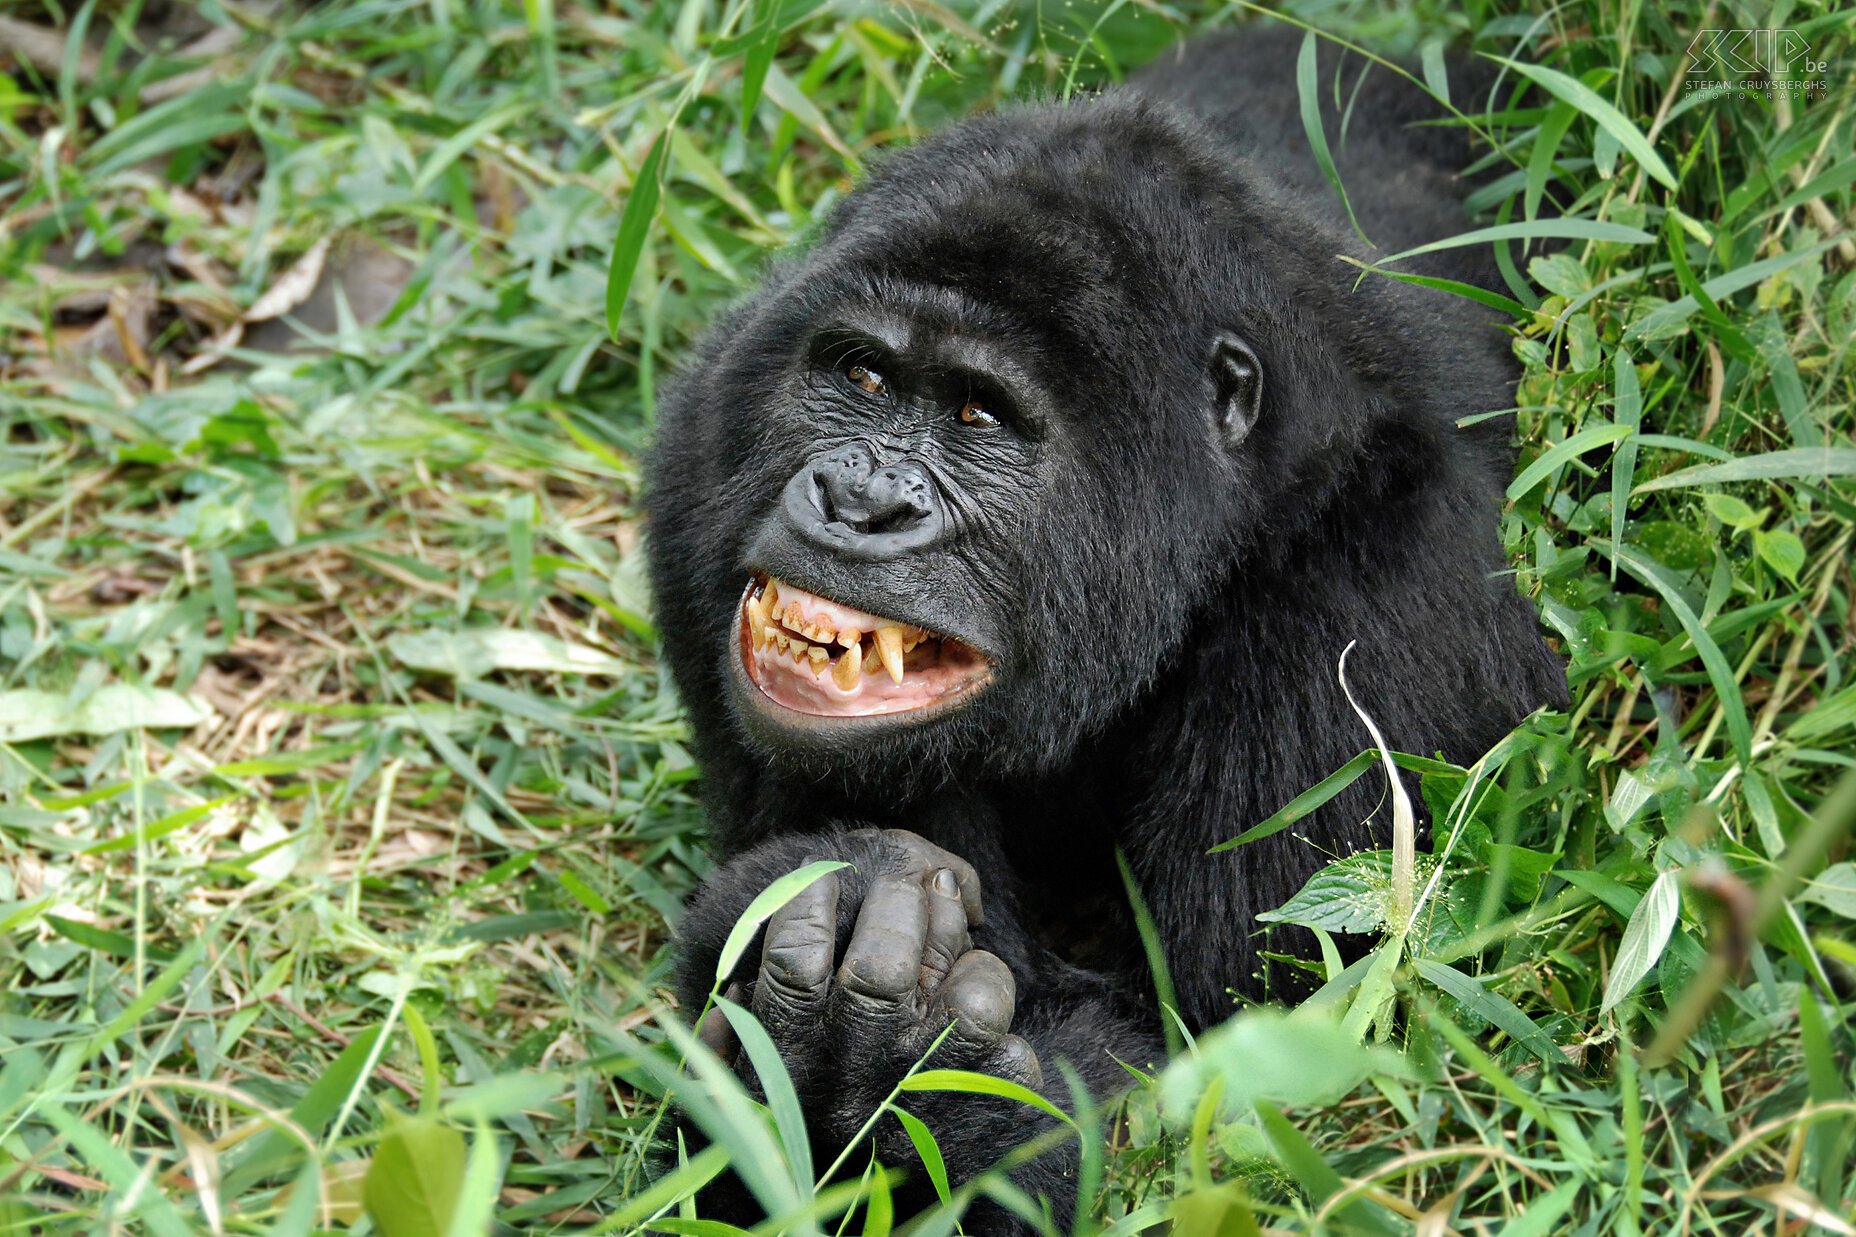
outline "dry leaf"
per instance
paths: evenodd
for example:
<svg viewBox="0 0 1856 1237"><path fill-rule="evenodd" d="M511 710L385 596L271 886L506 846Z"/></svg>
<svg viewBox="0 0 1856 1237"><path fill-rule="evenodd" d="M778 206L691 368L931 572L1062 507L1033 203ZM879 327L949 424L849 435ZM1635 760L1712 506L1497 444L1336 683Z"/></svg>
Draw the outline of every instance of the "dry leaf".
<svg viewBox="0 0 1856 1237"><path fill-rule="evenodd" d="M1856 1237L1856 1230L1810 1192L1793 1182L1779 1182L1748 1191L1752 1197L1767 1203L1792 1216L1832 1232Z"/></svg>
<svg viewBox="0 0 1856 1237"><path fill-rule="evenodd" d="M265 321L287 313L307 300L320 278L331 243L326 237L317 242L284 273L243 315L244 321L250 323Z"/></svg>
<svg viewBox="0 0 1856 1237"><path fill-rule="evenodd" d="M244 322L235 320L205 342L205 346L181 367L180 374L189 376L202 372L219 363L241 342L244 331Z"/></svg>

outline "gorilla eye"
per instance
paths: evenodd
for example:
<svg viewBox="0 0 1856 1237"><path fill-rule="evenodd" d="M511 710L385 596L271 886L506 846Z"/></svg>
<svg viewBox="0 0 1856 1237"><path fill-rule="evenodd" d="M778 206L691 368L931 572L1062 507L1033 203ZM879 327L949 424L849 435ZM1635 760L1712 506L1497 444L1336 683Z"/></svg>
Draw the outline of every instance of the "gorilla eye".
<svg viewBox="0 0 1856 1237"><path fill-rule="evenodd" d="M959 409L958 417L963 424L989 427L998 425L997 418L976 401L969 400Z"/></svg>
<svg viewBox="0 0 1856 1237"><path fill-rule="evenodd" d="M882 376L875 371L861 364L853 364L846 370L846 376L853 382L871 394L882 394L886 388Z"/></svg>

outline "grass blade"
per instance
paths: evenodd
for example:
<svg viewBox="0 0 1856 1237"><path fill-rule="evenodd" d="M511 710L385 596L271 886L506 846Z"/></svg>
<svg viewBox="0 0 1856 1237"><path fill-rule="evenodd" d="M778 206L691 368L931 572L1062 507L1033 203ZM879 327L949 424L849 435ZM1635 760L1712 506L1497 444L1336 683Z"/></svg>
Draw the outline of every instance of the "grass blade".
<svg viewBox="0 0 1856 1237"><path fill-rule="evenodd" d="M1355 233L1371 248L1372 243L1360 227L1329 150L1320 109L1316 32L1310 28L1305 34L1298 57L1296 75L1301 117L1305 133L1315 160L1345 209Z"/></svg>
<svg viewBox="0 0 1856 1237"><path fill-rule="evenodd" d="M1583 429L1545 451L1522 471L1508 487L1506 495L1510 502L1517 501L1564 464L1588 451L1623 440L1633 432L1632 426L1604 423Z"/></svg>
<svg viewBox="0 0 1856 1237"><path fill-rule="evenodd" d="M1075 1121L1046 1098L1021 1084L993 1076L965 1070L939 1069L923 1071L904 1080L900 1087L905 1092L943 1091L997 1096L1012 1099L1037 1108L1074 1128Z"/></svg>
<svg viewBox="0 0 1856 1237"><path fill-rule="evenodd" d="M1728 462L1691 466L1641 484L1634 489L1637 494L1693 486L1759 480L1810 479L1856 476L1856 448L1827 446L1789 449L1738 458Z"/></svg>
<svg viewBox="0 0 1856 1237"><path fill-rule="evenodd" d="M1553 69L1497 56L1489 57L1539 85L1555 97L1588 116L1613 136L1623 148L1635 158L1644 171L1673 192L1678 186L1677 179L1640 130L1614 106L1578 80Z"/></svg>
<svg viewBox="0 0 1856 1237"><path fill-rule="evenodd" d="M903 1126L922 1161L939 1200L944 1207L951 1203L951 1195L944 1160L933 1134L921 1120L901 1108L892 1106L891 1110Z"/></svg>
<svg viewBox="0 0 1856 1237"><path fill-rule="evenodd" d="M820 877L827 873L851 866L843 861L820 860L807 865L774 881L750 902L727 937L717 962L715 980L718 987L734 969L762 923Z"/></svg>
<svg viewBox="0 0 1856 1237"><path fill-rule="evenodd" d="M748 1009L718 996L714 1003L724 1014L759 1078L767 1106L772 1115L796 1185L802 1194L810 1190L813 1182L814 1168L803 1112L791 1079L776 1047L759 1021Z"/></svg>
<svg viewBox="0 0 1856 1237"><path fill-rule="evenodd" d="M654 140L639 168L622 214L611 256L606 295L606 319L609 335L617 340L619 322L660 197L670 130L668 125Z"/></svg>
<svg viewBox="0 0 1856 1237"><path fill-rule="evenodd" d="M1622 544L1632 483L1634 479L1638 451L1635 435L1641 424L1642 402L1641 391L1633 360L1627 349L1620 344L1614 356L1614 423L1631 431L1614 452L1612 463L1611 530L1613 544ZM1617 564L1613 561L1611 578L1616 579Z"/></svg>
<svg viewBox="0 0 1856 1237"><path fill-rule="evenodd" d="M1469 976L1446 964L1428 959L1413 959L1413 966L1426 980L1455 999L1478 1017L1496 1026L1525 1047L1548 1066L1563 1065L1567 1060L1551 1037L1520 1009Z"/></svg>

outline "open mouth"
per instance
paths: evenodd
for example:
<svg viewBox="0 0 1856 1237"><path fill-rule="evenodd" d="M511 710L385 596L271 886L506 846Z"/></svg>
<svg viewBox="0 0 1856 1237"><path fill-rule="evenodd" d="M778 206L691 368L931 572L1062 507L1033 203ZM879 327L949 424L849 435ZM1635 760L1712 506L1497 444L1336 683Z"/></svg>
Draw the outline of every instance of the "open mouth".
<svg viewBox="0 0 1856 1237"><path fill-rule="evenodd" d="M740 618L742 661L751 680L768 699L789 710L820 717L855 717L906 712L941 703L988 680L991 665L979 651L955 638L828 601L780 580L756 576L743 595Z"/></svg>

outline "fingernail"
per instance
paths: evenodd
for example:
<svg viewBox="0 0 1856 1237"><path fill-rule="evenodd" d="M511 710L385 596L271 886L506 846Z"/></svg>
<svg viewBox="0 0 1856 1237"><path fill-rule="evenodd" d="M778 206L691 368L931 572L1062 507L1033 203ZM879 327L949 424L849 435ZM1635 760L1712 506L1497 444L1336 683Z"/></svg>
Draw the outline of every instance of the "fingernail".
<svg viewBox="0 0 1856 1237"><path fill-rule="evenodd" d="M934 889L943 896L952 897L959 897L958 879L951 869L943 868L937 871L933 879Z"/></svg>

